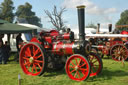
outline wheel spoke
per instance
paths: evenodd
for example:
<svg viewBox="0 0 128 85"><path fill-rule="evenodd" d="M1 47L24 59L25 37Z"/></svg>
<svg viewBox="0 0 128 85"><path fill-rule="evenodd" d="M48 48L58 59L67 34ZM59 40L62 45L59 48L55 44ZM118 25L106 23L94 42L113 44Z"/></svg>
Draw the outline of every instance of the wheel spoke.
<svg viewBox="0 0 128 85"><path fill-rule="evenodd" d="M38 62L37 64L40 69L42 69L42 68Z"/></svg>
<svg viewBox="0 0 128 85"><path fill-rule="evenodd" d="M91 67L94 68L95 71L97 71L97 68L94 66Z"/></svg>
<svg viewBox="0 0 128 85"><path fill-rule="evenodd" d="M69 72L72 73L76 70L74 68L72 71Z"/></svg>
<svg viewBox="0 0 128 85"><path fill-rule="evenodd" d="M28 56L32 57L31 56L27 51L26 51L25 50L25 55Z"/></svg>
<svg viewBox="0 0 128 85"><path fill-rule="evenodd" d="M120 59L120 55L118 58L119 62L121 58Z"/></svg>
<svg viewBox="0 0 128 85"><path fill-rule="evenodd" d="M31 51L29 46L26 51L29 55L30 57L31 55Z"/></svg>
<svg viewBox="0 0 128 85"><path fill-rule="evenodd" d="M96 60L92 62L93 64L97 62L97 60Z"/></svg>
<svg viewBox="0 0 128 85"><path fill-rule="evenodd" d="M35 54L39 53L40 49L39 48L35 51L34 55L37 55Z"/></svg>
<svg viewBox="0 0 128 85"><path fill-rule="evenodd" d="M81 62L82 59L80 59L78 65L79 66Z"/></svg>
<svg viewBox="0 0 128 85"><path fill-rule="evenodd" d="M87 69L83 68L79 68L79 70L83 71L87 71Z"/></svg>
<svg viewBox="0 0 128 85"><path fill-rule="evenodd" d="M31 46L33 47L33 53L35 53L35 46Z"/></svg>
<svg viewBox="0 0 128 85"><path fill-rule="evenodd" d="M37 72L36 65L34 63L33 66L36 72Z"/></svg>
<svg viewBox="0 0 128 85"><path fill-rule="evenodd" d="M31 63L28 61L27 60L24 64L25 66Z"/></svg>
<svg viewBox="0 0 128 85"><path fill-rule="evenodd" d="M71 60L71 64L74 66L77 66L72 62Z"/></svg>
<svg viewBox="0 0 128 85"><path fill-rule="evenodd" d="M88 61L92 62L92 60L96 57L94 57L90 55L89 58L90 60Z"/></svg>
<svg viewBox="0 0 128 85"><path fill-rule="evenodd" d="M41 54L38 56L33 57L37 59L39 58L43 55Z"/></svg>
<svg viewBox="0 0 128 85"><path fill-rule="evenodd" d="M70 68L74 68L74 66L67 66Z"/></svg>
<svg viewBox="0 0 128 85"><path fill-rule="evenodd" d="M84 62L85 63L78 67L82 67L87 64Z"/></svg>
<svg viewBox="0 0 128 85"><path fill-rule="evenodd" d="M74 78L76 78L77 72L77 70L74 76Z"/></svg>
<svg viewBox="0 0 128 85"><path fill-rule="evenodd" d="M22 58L25 60L29 60L29 58L25 57Z"/></svg>
<svg viewBox="0 0 128 85"><path fill-rule="evenodd" d="M78 65L77 59L75 57L76 64Z"/></svg>
<svg viewBox="0 0 128 85"><path fill-rule="evenodd" d="M29 68L31 64L32 63L28 64L27 70L29 70Z"/></svg>
<svg viewBox="0 0 128 85"><path fill-rule="evenodd" d="M100 66L98 65L92 65L98 67Z"/></svg>
<svg viewBox="0 0 128 85"><path fill-rule="evenodd" d="M84 77L85 75L85 73L81 70L80 70L83 75Z"/></svg>
<svg viewBox="0 0 128 85"><path fill-rule="evenodd" d="M80 77L80 75L78 71L77 72L79 79Z"/></svg>
<svg viewBox="0 0 128 85"><path fill-rule="evenodd" d="M43 63L43 61L39 60L33 60L38 63Z"/></svg>
<svg viewBox="0 0 128 85"><path fill-rule="evenodd" d="M121 48L120 51L121 52L125 50L124 48Z"/></svg>
<svg viewBox="0 0 128 85"><path fill-rule="evenodd" d="M117 57L119 56L115 56L115 59L119 58Z"/></svg>
<svg viewBox="0 0 128 85"><path fill-rule="evenodd" d="M93 74L94 73L92 69L91 70L91 74Z"/></svg>
<svg viewBox="0 0 128 85"><path fill-rule="evenodd" d="M34 66L32 66L32 74L34 70Z"/></svg>

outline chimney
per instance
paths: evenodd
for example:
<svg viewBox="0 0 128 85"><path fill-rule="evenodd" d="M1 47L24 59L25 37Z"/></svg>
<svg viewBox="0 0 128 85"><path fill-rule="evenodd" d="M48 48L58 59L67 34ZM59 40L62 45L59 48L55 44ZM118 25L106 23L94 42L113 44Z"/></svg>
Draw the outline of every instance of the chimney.
<svg viewBox="0 0 128 85"><path fill-rule="evenodd" d="M84 41L85 39L85 22L84 18L85 18L84 14L84 10L85 6L83 5L79 6L77 6L78 15L78 19L79 29L79 39L80 41Z"/></svg>
<svg viewBox="0 0 128 85"><path fill-rule="evenodd" d="M97 29L96 34L99 34L100 30L100 23L97 24Z"/></svg>
<svg viewBox="0 0 128 85"><path fill-rule="evenodd" d="M108 24L109 32L109 34L112 30L112 24Z"/></svg>

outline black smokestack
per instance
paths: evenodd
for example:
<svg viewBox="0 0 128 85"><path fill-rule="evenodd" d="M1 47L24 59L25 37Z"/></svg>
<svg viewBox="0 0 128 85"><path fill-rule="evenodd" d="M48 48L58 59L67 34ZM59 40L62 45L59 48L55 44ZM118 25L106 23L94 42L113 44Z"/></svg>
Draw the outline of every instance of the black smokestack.
<svg viewBox="0 0 128 85"><path fill-rule="evenodd" d="M95 33L99 34L100 30L100 23L98 23L97 26L97 32Z"/></svg>
<svg viewBox="0 0 128 85"><path fill-rule="evenodd" d="M78 17L79 29L79 39L80 41L84 41L85 39L85 24L84 17L85 19L84 14L84 10L85 6L83 5L81 6L77 6L78 13Z"/></svg>
<svg viewBox="0 0 128 85"><path fill-rule="evenodd" d="M112 30L112 24L109 24L108 26L109 30L109 34Z"/></svg>

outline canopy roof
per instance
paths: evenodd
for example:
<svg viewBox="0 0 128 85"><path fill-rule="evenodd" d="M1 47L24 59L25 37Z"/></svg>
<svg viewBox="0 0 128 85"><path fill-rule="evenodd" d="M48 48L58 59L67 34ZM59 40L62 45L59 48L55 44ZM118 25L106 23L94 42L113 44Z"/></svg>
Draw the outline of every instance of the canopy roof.
<svg viewBox="0 0 128 85"><path fill-rule="evenodd" d="M9 34L20 33L25 33L32 32L36 33L37 30L32 28L27 27L15 24L10 23L6 21L0 19L0 34L6 34L11 33Z"/></svg>

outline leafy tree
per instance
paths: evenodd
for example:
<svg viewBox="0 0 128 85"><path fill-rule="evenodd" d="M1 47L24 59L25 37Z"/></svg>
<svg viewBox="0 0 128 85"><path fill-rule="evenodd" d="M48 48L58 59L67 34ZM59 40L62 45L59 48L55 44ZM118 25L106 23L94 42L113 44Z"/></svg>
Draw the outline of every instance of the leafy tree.
<svg viewBox="0 0 128 85"><path fill-rule="evenodd" d="M90 23L85 27L88 28L95 28L96 30L97 26L95 26L95 24L91 22L92 23Z"/></svg>
<svg viewBox="0 0 128 85"><path fill-rule="evenodd" d="M25 18L29 24L38 25L36 26L41 26L40 18L39 18L34 14L36 13L32 11L32 5L28 4L30 3L25 3L25 5L20 5L17 10L16 12L16 16L19 18Z"/></svg>
<svg viewBox="0 0 128 85"><path fill-rule="evenodd" d="M125 11L121 13L120 18L117 22L116 25L128 25L128 10L125 10Z"/></svg>
<svg viewBox="0 0 128 85"><path fill-rule="evenodd" d="M65 9L67 8L61 8L60 11L58 11L56 6L55 5L52 12L50 12L47 10L45 10L46 15L47 15L50 20L49 22L51 22L54 27L58 30L64 29L66 26L63 24L65 23L62 18L62 14L66 11Z"/></svg>
<svg viewBox="0 0 128 85"><path fill-rule="evenodd" d="M127 27L128 23L128 10L126 10L122 12L120 16L120 19L117 21L116 26L117 26L116 29L121 32L121 31L126 30L124 31L128 31L128 25Z"/></svg>
<svg viewBox="0 0 128 85"><path fill-rule="evenodd" d="M5 1L1 3L1 8L0 19L6 20L12 23L14 18L14 16L13 9L14 11L13 2L12 0L3 0Z"/></svg>

